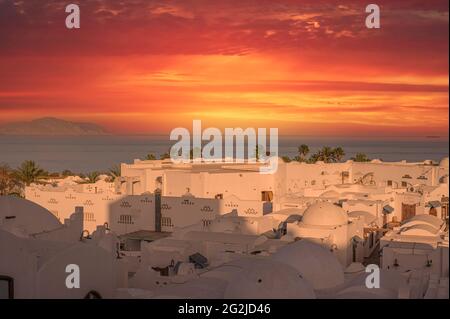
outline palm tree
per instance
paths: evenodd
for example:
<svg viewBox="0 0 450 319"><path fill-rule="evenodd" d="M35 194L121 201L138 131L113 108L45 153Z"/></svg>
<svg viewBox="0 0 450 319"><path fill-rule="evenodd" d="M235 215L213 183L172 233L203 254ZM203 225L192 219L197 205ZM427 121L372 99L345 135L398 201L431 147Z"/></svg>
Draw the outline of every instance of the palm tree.
<svg viewBox="0 0 450 319"><path fill-rule="evenodd" d="M299 156L295 158L300 162L304 162L306 159L306 157L310 151L309 146L305 144L303 144L299 146L298 149Z"/></svg>
<svg viewBox="0 0 450 319"><path fill-rule="evenodd" d="M113 182L119 177L121 176L121 167L117 165L115 165L110 169L108 173L110 181Z"/></svg>
<svg viewBox="0 0 450 319"><path fill-rule="evenodd" d="M318 161L322 161L326 163L336 162L340 160L345 154L342 148L340 147L336 148L332 148L328 146L324 146L310 157L307 162L310 163L314 163Z"/></svg>
<svg viewBox="0 0 450 319"><path fill-rule="evenodd" d="M95 171L90 173L89 172L86 176L86 179L87 177L86 183L93 184L97 182L98 181L100 177L100 173Z"/></svg>
<svg viewBox="0 0 450 319"><path fill-rule="evenodd" d="M154 154L153 153L149 153L145 158L145 160L156 160L156 158Z"/></svg>
<svg viewBox="0 0 450 319"><path fill-rule="evenodd" d="M322 159L318 159L320 158L320 153L319 151L315 153L310 156L306 161L306 163L307 163L311 164L316 162ZM295 159L299 161L299 157L297 155Z"/></svg>
<svg viewBox="0 0 450 319"><path fill-rule="evenodd" d="M352 160L356 162L367 162L371 160L367 157L367 155L363 153L357 153L354 158L353 156L351 159Z"/></svg>
<svg viewBox="0 0 450 319"><path fill-rule="evenodd" d="M21 194L21 184L14 176L13 172L8 165L4 164L0 166L0 196L3 195Z"/></svg>
<svg viewBox="0 0 450 319"><path fill-rule="evenodd" d="M266 155L267 155L265 151L265 150L264 146L257 144L254 151L254 157L258 162L261 158L261 156Z"/></svg>
<svg viewBox="0 0 450 319"><path fill-rule="evenodd" d="M318 161L322 161L326 163L329 163L334 161L334 155L333 150L332 148L328 146L324 146L318 153Z"/></svg>
<svg viewBox="0 0 450 319"><path fill-rule="evenodd" d="M22 182L27 186L31 185L33 183L40 183L38 182L44 178L44 177L48 175L48 173L42 169L33 161L25 161L18 167L14 173L14 174L18 180Z"/></svg>
<svg viewBox="0 0 450 319"><path fill-rule="evenodd" d="M330 147L326 146L322 148L322 160L326 163L334 162L335 160L334 153L334 149Z"/></svg>
<svg viewBox="0 0 450 319"><path fill-rule="evenodd" d="M345 154L345 153L342 147L337 147L333 149L333 161L335 162L339 162L344 158Z"/></svg>

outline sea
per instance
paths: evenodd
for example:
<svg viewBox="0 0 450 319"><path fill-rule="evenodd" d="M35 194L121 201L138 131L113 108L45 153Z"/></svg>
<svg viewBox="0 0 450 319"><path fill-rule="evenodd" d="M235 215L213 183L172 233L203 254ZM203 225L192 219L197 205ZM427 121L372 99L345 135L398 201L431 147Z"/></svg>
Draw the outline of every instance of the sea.
<svg viewBox="0 0 450 319"><path fill-rule="evenodd" d="M159 135L141 135L137 136L123 135L109 135L105 136L58 137L41 136L0 136L0 164L6 164L13 168L18 167L24 160L33 160L41 167L50 172L61 172L66 169L76 173L86 173L94 171L106 172L112 167L121 163L131 163L136 159L143 159L148 153L152 153L159 158L161 154L166 153L175 142L170 140L169 136ZM308 145L312 154L323 146L335 147L339 146L343 148L346 154L345 159L349 159L357 153L365 153L370 159L380 159L384 161L402 161L415 162L427 160L433 160L438 162L449 154L449 144L448 137L382 138L317 137L303 136L280 136L278 152L280 156L286 156L293 157L297 155L297 149L299 145L304 144Z"/></svg>

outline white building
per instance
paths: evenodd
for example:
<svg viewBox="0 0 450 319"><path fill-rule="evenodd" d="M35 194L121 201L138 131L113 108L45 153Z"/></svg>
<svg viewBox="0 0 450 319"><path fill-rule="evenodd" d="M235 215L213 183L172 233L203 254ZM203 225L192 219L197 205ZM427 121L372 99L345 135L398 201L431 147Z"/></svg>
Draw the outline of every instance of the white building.
<svg viewBox="0 0 450 319"><path fill-rule="evenodd" d="M376 160L368 163L347 162L327 164L320 162L313 164L280 162L278 170L274 175L259 174L259 164L218 164L210 163L174 164L169 161L137 161L133 164L122 164L122 176L112 183L102 180L94 184L78 184L64 181L55 187L34 185L26 188L26 198L48 209L62 221L70 215L75 206L83 206L85 211L84 228L91 232L99 225L106 224L119 234L143 230L155 230L172 231L177 227L182 227L202 221L207 224L217 216L235 211L241 216L262 216L273 211L279 211L285 208L296 208L305 209L315 202L325 200L339 204L346 212L363 211L376 216L379 226L391 223L397 223L419 214L433 214L444 220L448 218L448 159L444 159L437 166L428 161L421 163L384 163ZM162 194L161 202L155 200L155 190Z"/></svg>
<svg viewBox="0 0 450 319"><path fill-rule="evenodd" d="M100 227L88 238L82 229L83 213L81 208L62 224L51 213L31 202L16 198L2 196L0 202L0 297L5 298L98 298L113 297L117 288L126 286L127 271L117 258L117 237L107 232L104 227ZM68 265L76 265L80 272L80 287L76 289L69 289L66 283Z"/></svg>
<svg viewBox="0 0 450 319"><path fill-rule="evenodd" d="M104 226L99 226L90 236L83 229L83 212L80 207L63 225L51 212L28 201L12 197L1 197L0 202L0 255L5 258L0 259L0 296L19 298L97 298L104 297L127 298L354 298L448 298L448 249L448 234L438 218L427 215L422 215L402 225L403 231L402 240L393 241L403 244L410 228L417 231L433 231L440 239L435 249L424 253L432 260L430 272L424 272L420 267L403 269L388 267L389 249L395 250L390 239L388 246L383 246L383 268L380 272L380 288L369 289L364 282L368 276L362 263L354 262L347 266L341 255L330 249L316 238L324 231L340 236L340 232L347 228L344 238L348 238L353 223L361 230L370 220L361 217L371 217L364 214L348 214L341 208L326 201L312 205L302 213L299 209L289 209L256 217L240 216L236 213L218 216L209 224L199 223L174 230L172 234L163 233L157 238L142 238L134 250L121 249L118 237ZM81 280L79 289L67 288L67 265L79 265ZM290 227L309 228L310 237L302 236L293 241L288 240ZM419 261L413 253L413 259L398 259L396 263L415 263ZM334 222L335 226L323 225L327 213ZM395 233L389 233L384 237L396 237Z"/></svg>
<svg viewBox="0 0 450 319"><path fill-rule="evenodd" d="M448 225L441 220L431 215L424 214L415 216L386 233L382 239L380 248L383 250L382 267L388 269L393 268L402 272L414 269L425 269L442 276L448 276Z"/></svg>

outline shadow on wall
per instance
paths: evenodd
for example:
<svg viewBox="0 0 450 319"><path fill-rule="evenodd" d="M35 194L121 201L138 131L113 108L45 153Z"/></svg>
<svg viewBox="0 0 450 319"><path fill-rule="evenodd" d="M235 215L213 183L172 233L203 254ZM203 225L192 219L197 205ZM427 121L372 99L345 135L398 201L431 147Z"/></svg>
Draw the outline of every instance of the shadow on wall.
<svg viewBox="0 0 450 319"><path fill-rule="evenodd" d="M124 196L118 200L112 201L109 205L107 220L109 221L109 228L117 234L124 234L142 230L155 231L155 194L143 194L145 195Z"/></svg>

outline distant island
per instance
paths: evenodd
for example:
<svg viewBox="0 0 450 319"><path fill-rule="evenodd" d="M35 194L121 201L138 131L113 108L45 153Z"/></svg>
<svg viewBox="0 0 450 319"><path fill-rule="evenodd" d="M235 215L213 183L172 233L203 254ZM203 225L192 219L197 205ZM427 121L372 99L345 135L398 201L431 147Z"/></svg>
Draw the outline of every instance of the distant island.
<svg viewBox="0 0 450 319"><path fill-rule="evenodd" d="M55 118L47 117L25 122L15 122L0 126L0 135L36 135L59 136L83 136L104 135L108 135L104 128L96 124L90 123L84 123L72 122Z"/></svg>

